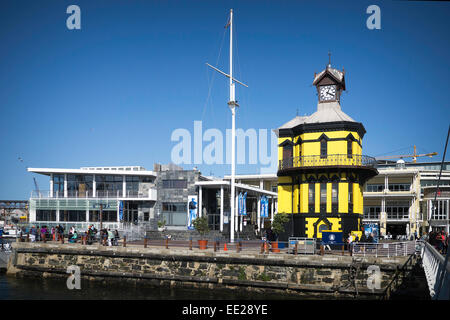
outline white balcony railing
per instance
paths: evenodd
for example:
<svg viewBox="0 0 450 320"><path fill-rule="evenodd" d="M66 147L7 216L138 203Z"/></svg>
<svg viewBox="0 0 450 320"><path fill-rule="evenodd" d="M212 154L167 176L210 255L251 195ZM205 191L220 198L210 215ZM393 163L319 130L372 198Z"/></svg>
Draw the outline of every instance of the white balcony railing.
<svg viewBox="0 0 450 320"><path fill-rule="evenodd" d="M31 199L46 199L50 198L55 199L80 199L103 198L107 199L128 198L132 198L147 199L151 200L156 201L157 197L157 190L154 188L150 188L149 190L141 192L127 190L124 195L121 190L111 191L96 191L95 194L91 191L80 192L78 191L67 191L67 195L63 192L57 191L51 192L47 190L45 191L31 191Z"/></svg>

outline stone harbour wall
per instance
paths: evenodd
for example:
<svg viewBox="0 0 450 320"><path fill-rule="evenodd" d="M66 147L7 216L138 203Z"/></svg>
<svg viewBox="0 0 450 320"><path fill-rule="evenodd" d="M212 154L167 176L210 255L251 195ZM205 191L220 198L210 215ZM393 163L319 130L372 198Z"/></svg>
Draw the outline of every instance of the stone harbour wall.
<svg viewBox="0 0 450 320"><path fill-rule="evenodd" d="M379 296L391 280L397 267L401 266L406 261L406 257L388 258L367 258L356 260L348 256L322 256L279 254L254 254L243 252L217 252L182 249L167 249L153 248L85 246L74 244L13 243L13 250L8 265L7 274L11 276L24 277L28 276L57 277L68 277L67 267L74 265L80 267L81 279L126 282L145 285L217 289L224 290L241 289L262 293L267 292L291 295L314 295L338 297L354 297L356 293L360 296L371 298ZM380 268L381 289L371 290L367 286L368 273L367 267L374 264Z"/></svg>

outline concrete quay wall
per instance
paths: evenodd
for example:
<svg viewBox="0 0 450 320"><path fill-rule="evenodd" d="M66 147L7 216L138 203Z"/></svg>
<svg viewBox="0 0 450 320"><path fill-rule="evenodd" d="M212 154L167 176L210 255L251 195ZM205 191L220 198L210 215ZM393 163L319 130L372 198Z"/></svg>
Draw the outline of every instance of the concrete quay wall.
<svg viewBox="0 0 450 320"><path fill-rule="evenodd" d="M67 268L72 265L79 266L82 280L127 282L131 284L141 285L230 290L245 290L262 293L266 292L290 295L344 297L354 297L357 291L359 297L376 298L382 293L393 277L397 268L404 264L406 257L386 258L369 257L357 260L349 256L318 256L269 253L265 254L242 252L215 252L207 250L172 248L168 249L135 247L105 247L97 245L85 246L78 244L51 244L18 242L13 244L13 250L8 264L7 275L19 277L68 277ZM367 285L368 266L379 266L381 285L380 289L370 290Z"/></svg>

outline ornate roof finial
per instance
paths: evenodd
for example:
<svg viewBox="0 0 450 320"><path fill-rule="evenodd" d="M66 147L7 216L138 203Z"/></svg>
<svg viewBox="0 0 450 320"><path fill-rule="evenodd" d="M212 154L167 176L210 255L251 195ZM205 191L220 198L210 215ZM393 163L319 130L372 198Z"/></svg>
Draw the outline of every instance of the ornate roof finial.
<svg viewBox="0 0 450 320"><path fill-rule="evenodd" d="M329 58L328 66L326 67L331 67L331 53L329 50L328 54Z"/></svg>

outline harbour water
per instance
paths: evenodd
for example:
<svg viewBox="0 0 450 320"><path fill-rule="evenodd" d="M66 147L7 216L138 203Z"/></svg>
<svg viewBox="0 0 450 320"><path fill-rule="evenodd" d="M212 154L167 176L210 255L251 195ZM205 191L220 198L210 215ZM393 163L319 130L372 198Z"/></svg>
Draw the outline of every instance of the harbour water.
<svg viewBox="0 0 450 320"><path fill-rule="evenodd" d="M251 294L238 290L234 292L202 289L188 289L142 286L122 285L115 283L109 283L81 281L81 290L74 289L69 290L66 285L66 279L19 278L9 277L4 274L0 274L0 300L102 300L198 300L257 300L268 299L272 300L285 299L290 298L278 295L256 294Z"/></svg>

